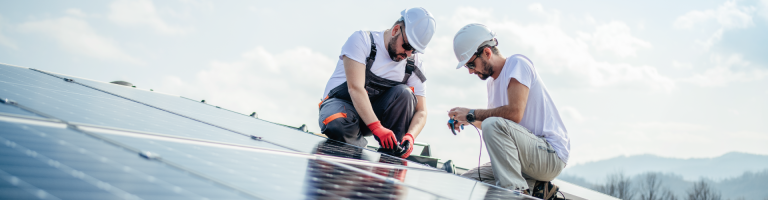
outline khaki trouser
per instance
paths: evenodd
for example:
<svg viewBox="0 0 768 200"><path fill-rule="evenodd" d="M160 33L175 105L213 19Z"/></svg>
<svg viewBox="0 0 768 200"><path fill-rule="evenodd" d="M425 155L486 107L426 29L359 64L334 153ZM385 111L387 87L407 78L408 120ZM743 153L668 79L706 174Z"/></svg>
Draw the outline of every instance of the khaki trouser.
<svg viewBox="0 0 768 200"><path fill-rule="evenodd" d="M550 181L557 177L564 168L566 164L559 158L549 143L542 137L538 137L534 135L524 127L510 120L498 117L486 118L482 123L483 138L487 146L486 147L491 158L491 162L468 171L460 176L477 180L481 180L486 183L509 189L525 190L533 187L536 181ZM478 170L481 172L478 179Z"/></svg>

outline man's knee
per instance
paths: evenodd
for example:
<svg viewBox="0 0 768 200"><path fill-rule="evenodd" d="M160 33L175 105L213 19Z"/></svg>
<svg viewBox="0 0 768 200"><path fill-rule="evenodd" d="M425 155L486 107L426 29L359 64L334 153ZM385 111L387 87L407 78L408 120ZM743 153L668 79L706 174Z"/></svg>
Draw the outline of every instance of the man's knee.
<svg viewBox="0 0 768 200"><path fill-rule="evenodd" d="M488 145L488 141L514 141L521 137L526 138L535 137L527 131L527 129L516 123L510 120L500 117L492 117L485 119L482 123L482 132L483 138Z"/></svg>
<svg viewBox="0 0 768 200"><path fill-rule="evenodd" d="M395 95L397 96L397 100L404 101L413 101L415 98L412 91L409 86L408 86L404 84L400 84L390 88L389 95Z"/></svg>
<svg viewBox="0 0 768 200"><path fill-rule="evenodd" d="M352 109L353 107L350 103L336 99L330 99L323 104L320 110L320 115L318 120L321 132L330 138L343 141L343 137L351 137L357 135L360 130L359 120L356 114Z"/></svg>
<svg viewBox="0 0 768 200"><path fill-rule="evenodd" d="M360 131L359 125L356 119L351 116L347 116L346 113L341 112L329 116L324 119L321 123L322 128L321 132L326 135L330 138L335 139L341 137L356 135Z"/></svg>
<svg viewBox="0 0 768 200"><path fill-rule="evenodd" d="M483 135L484 137L491 136L494 134L498 133L500 129L500 126L503 126L504 119L500 117L489 117L482 121L482 125L481 126L483 131Z"/></svg>
<svg viewBox="0 0 768 200"><path fill-rule="evenodd" d="M402 84L398 85L395 86L390 89L395 91L392 92L396 92L396 93L401 95L408 94L412 94L413 92L412 90L411 92L411 87L408 87L408 85Z"/></svg>

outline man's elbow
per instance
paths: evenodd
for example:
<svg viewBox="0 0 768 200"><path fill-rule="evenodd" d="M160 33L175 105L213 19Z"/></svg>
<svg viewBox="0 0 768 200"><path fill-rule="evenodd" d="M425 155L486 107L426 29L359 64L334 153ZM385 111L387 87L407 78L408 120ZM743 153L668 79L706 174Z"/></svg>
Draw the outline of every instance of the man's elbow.
<svg viewBox="0 0 768 200"><path fill-rule="evenodd" d="M514 121L514 122L519 124L521 121L523 117L523 113L521 112L512 112L514 113L510 113L507 117L507 119Z"/></svg>
<svg viewBox="0 0 768 200"><path fill-rule="evenodd" d="M510 120L514 121L514 122L519 124L521 122L522 118L522 116L516 116L514 117Z"/></svg>
<svg viewBox="0 0 768 200"><path fill-rule="evenodd" d="M361 93L365 93L365 90L363 86L354 85L352 84L348 84L348 90L350 94L356 93L354 94Z"/></svg>

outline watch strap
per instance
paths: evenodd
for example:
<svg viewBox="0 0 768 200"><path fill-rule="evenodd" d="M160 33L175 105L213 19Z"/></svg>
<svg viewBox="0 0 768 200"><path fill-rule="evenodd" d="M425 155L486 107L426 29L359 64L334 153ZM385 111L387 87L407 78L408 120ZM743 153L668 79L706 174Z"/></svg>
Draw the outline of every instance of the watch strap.
<svg viewBox="0 0 768 200"><path fill-rule="evenodd" d="M476 120L475 109L471 109L468 113L466 118L469 123L473 123Z"/></svg>

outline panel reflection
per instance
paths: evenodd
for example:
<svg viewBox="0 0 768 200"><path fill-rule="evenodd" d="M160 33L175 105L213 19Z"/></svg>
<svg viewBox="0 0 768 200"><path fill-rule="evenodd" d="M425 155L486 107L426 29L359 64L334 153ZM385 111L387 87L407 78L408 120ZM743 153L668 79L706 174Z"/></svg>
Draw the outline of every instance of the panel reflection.
<svg viewBox="0 0 768 200"><path fill-rule="evenodd" d="M321 160L310 160L308 170L309 187L307 191L308 196L313 196L319 199L339 199L343 198L356 199L404 199L407 191L406 187L378 178L361 173ZM315 154L365 160L375 161L379 162L402 165L404 161L380 155L376 158L372 155L364 154L363 149L357 148L332 140L318 144ZM395 178L403 182L407 170L403 169L398 169L375 167L364 167L363 170L370 171L381 176ZM373 155L378 153L371 152Z"/></svg>
<svg viewBox="0 0 768 200"><path fill-rule="evenodd" d="M317 145L315 149L312 153L320 155L327 155L331 156L347 158L356 159L389 164L400 165L407 165L408 161L397 158L392 156L370 151L365 150L361 148L345 144L344 143L328 139L328 140L321 142Z"/></svg>

